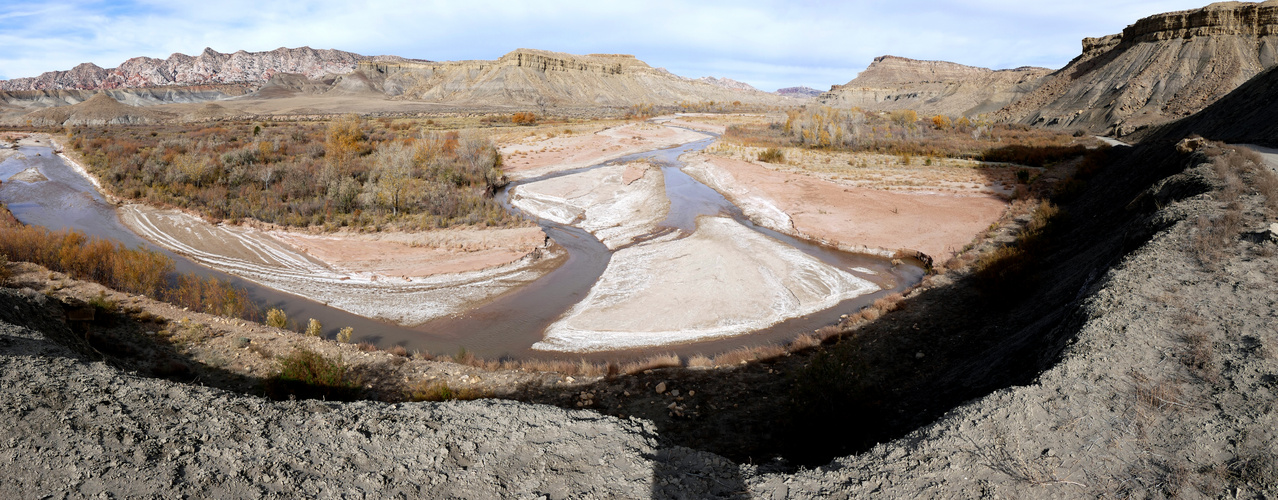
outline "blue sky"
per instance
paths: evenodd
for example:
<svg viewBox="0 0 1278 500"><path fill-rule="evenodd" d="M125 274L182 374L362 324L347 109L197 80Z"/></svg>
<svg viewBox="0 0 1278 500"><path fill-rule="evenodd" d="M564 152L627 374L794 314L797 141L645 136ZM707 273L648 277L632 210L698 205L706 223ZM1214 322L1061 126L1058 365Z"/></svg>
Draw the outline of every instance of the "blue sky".
<svg viewBox="0 0 1278 500"><path fill-rule="evenodd" d="M1139 18L1157 13L1205 6L1206 0L1077 0L1069 2L1031 2L1008 0L863 2L718 0L613 2L604 0L516 1L485 0L393 2L224 0L197 2L144 0L116 2L39 2L7 0L0 7L0 79L26 77L87 62L110 68L136 55L163 58L177 52L195 55L208 46L221 52L270 50L280 47L334 48L368 55L387 54L434 60L493 59L520 47L575 53L627 53L680 75L729 77L770 91L780 87L804 85L822 89L849 81L877 56L888 54L919 59L942 60L998 69L1029 65L1060 68L1081 51L1081 38L1116 33Z"/></svg>

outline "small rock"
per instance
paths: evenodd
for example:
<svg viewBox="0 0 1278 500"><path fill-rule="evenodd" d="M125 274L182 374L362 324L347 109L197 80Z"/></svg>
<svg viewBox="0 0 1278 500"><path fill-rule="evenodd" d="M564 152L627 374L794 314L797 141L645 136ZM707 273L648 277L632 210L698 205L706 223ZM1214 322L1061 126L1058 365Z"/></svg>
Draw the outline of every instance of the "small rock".
<svg viewBox="0 0 1278 500"><path fill-rule="evenodd" d="M921 359L925 357L925 355L924 353L920 351L915 354L916 359Z"/></svg>
<svg viewBox="0 0 1278 500"><path fill-rule="evenodd" d="M677 389L675 389L671 391L671 395L675 397L678 397L680 393L681 392Z"/></svg>
<svg viewBox="0 0 1278 500"><path fill-rule="evenodd" d="M665 382L660 382L654 389L656 393L661 394L665 392L667 387Z"/></svg>

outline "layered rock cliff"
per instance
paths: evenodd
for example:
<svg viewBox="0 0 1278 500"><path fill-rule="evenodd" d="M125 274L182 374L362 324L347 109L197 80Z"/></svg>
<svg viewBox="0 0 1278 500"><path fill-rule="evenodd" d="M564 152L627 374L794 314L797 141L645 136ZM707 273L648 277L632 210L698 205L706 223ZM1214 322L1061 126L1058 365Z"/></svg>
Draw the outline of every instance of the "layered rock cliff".
<svg viewBox="0 0 1278 500"><path fill-rule="evenodd" d="M302 74L314 80L325 76L346 74L354 70L358 62L376 60L400 60L401 58L384 56L372 57L336 50L318 50L306 47L292 49L281 48L265 52L238 51L227 55L207 47L198 57L176 53L165 59L138 57L127 60L118 67L105 69L91 63L83 63L70 70L49 72L36 77L0 81L0 91L32 91L78 89L87 90L137 88L180 85L199 85L241 83L260 84L281 73Z"/></svg>
<svg viewBox="0 0 1278 500"><path fill-rule="evenodd" d="M432 63L408 61L364 61L359 63L357 73L366 76L372 88L398 99L439 102L457 105L518 106L624 106L639 104L669 105L684 102L727 101L770 104L784 101L783 97L754 90L726 88L720 84L682 78L661 69L652 67L630 55L603 54L577 55L528 49L518 49L495 60L482 60Z"/></svg>
<svg viewBox="0 0 1278 500"><path fill-rule="evenodd" d="M1181 118L1199 111L1278 62L1278 1L1271 0L1263 3L1223 2L1198 9L1160 14L1142 19L1124 29L1120 34L1083 40L1083 53L1064 68L1048 77L1042 86L997 114L1001 119L1057 128L1070 128L1122 136L1144 127Z"/></svg>
<svg viewBox="0 0 1278 500"><path fill-rule="evenodd" d="M939 61L922 61L888 55L876 58L868 68L847 84L838 86L817 97L817 101L825 105L880 110L911 109L924 114L939 114L972 116L997 110L1033 90L1050 69L1026 67L1008 70L995 70Z"/></svg>

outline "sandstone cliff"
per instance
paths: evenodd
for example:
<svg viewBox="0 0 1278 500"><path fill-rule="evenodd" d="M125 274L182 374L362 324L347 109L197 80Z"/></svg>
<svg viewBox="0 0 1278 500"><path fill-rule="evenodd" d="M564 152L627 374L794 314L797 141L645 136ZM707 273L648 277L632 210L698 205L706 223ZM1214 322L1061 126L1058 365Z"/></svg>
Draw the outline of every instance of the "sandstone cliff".
<svg viewBox="0 0 1278 500"><path fill-rule="evenodd" d="M972 116L997 110L1033 90L1051 70L1029 67L998 71L941 61L922 61L893 56L883 56L875 59L868 68L847 84L838 86L817 97L817 101L825 105L880 110L911 109L924 114L940 114Z"/></svg>
<svg viewBox="0 0 1278 500"><path fill-rule="evenodd" d="M999 113L1000 118L1024 123L1060 128L1074 128L1122 136L1146 126L1166 122L1193 114L1219 99L1256 75L1278 63L1278 1L1271 0L1263 3L1224 2L1198 9L1160 14L1142 19L1124 29L1121 34L1083 40L1083 53L1064 68L1048 77L1042 86Z"/></svg>
<svg viewBox="0 0 1278 500"><path fill-rule="evenodd" d="M784 103L785 98L759 91L724 88L721 84L682 78L663 70L652 67L630 55L603 54L577 55L519 48L495 60L462 61L433 63L409 61L364 61L359 63L358 72L366 77L373 88L397 99L439 102L457 105L535 106L626 106L638 104L672 105L680 102L731 101L758 104Z"/></svg>

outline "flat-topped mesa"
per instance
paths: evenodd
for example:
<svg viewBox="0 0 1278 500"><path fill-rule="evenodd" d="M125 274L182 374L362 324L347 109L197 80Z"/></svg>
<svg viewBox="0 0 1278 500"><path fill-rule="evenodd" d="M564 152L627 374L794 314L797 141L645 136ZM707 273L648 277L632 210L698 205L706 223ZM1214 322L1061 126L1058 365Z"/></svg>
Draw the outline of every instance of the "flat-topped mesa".
<svg viewBox="0 0 1278 500"><path fill-rule="evenodd" d="M969 66L951 62L939 61L917 60L889 55L884 55L874 59L870 65L853 80L849 82L849 86L883 83L921 83L954 81L983 75L993 72L991 69Z"/></svg>
<svg viewBox="0 0 1278 500"><path fill-rule="evenodd" d="M996 114L997 118L1021 123L1122 136L1143 128L1181 118L1197 112L1260 73L1278 64L1278 0L1261 3L1229 2L1215 3L1202 8L1154 15L1138 20L1118 34L1083 40L1081 55L1060 71L1047 78L1040 87Z"/></svg>
<svg viewBox="0 0 1278 500"><path fill-rule="evenodd" d="M1124 41L1133 43L1217 35L1239 35L1266 36L1278 34L1278 0L1270 0L1260 3L1234 2L1220 2L1211 4L1203 8L1165 13L1143 18L1124 29L1121 36Z"/></svg>
<svg viewBox="0 0 1278 500"><path fill-rule="evenodd" d="M1033 89L1040 80L1052 71L1044 68L1024 67L1006 70L995 70L942 61L923 61L888 55L879 57L853 80L844 85L836 85L828 92L817 97L818 102L826 105L877 110L911 109L922 113L970 116L997 110Z"/></svg>
<svg viewBox="0 0 1278 500"><path fill-rule="evenodd" d="M48 72L36 77L0 81L0 91L17 91L73 89L90 90L155 87L163 86L241 83L262 84L278 73L297 73L312 78L351 73L359 61L379 59L343 51L305 47L291 49L282 47L271 51L222 53L207 47L198 57L175 53L165 59L138 57L124 61L118 68L105 69L91 63L83 63L70 70Z"/></svg>
<svg viewBox="0 0 1278 500"><path fill-rule="evenodd" d="M432 102L465 106L519 106L528 107L569 106L580 107L651 105L673 105L680 102L739 101L750 104L776 105L786 102L784 97L758 91L744 84L726 79L708 79L694 80L674 75L663 69L652 67L631 55L613 54L578 55L531 49L518 49L493 60L477 60L428 63L403 61L397 62L363 61L358 64L358 72L366 76L373 88L394 99Z"/></svg>

